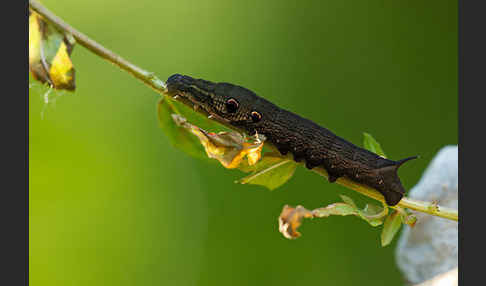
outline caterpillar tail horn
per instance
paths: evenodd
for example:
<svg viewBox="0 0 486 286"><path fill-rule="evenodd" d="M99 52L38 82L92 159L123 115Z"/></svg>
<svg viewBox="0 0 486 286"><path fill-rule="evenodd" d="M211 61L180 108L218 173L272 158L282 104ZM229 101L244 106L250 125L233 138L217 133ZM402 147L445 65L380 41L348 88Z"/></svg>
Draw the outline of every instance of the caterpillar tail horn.
<svg viewBox="0 0 486 286"><path fill-rule="evenodd" d="M393 165L385 167L378 169L381 178L383 178L384 183L383 188L378 189L384 197L387 204L393 206L399 203L406 191L403 186L397 173L398 168L404 163L414 159L419 158L419 156L413 156L398 161Z"/></svg>

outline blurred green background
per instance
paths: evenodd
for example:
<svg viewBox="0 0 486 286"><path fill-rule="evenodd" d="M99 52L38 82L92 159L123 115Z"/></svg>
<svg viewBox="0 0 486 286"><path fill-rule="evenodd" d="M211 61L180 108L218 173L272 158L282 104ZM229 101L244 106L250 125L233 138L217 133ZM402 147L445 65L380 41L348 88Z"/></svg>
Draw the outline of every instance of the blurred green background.
<svg viewBox="0 0 486 286"><path fill-rule="evenodd" d="M305 221L300 230L304 236L292 241L285 239L278 231L277 219L283 206L300 204L311 209L339 201L339 194L349 195L362 204L365 198L300 167L288 183L272 192L258 186L237 185L232 182L245 174L192 158L172 147L158 125L156 114L158 95L125 73L77 45L72 55L76 71L77 92L57 97L54 103L44 104L42 89L31 88L29 96L29 211L30 285L399 285L404 283L394 259L395 242L384 249L380 245L380 230L355 217L335 217ZM87 0L79 1L43 0L43 4L78 29L129 60L165 79L174 72L214 81L224 81L242 85L281 106L313 120L358 145L362 145L362 132L369 132L379 141L390 158L399 159L418 154L422 158L406 165L399 172L406 189L414 186L433 156L441 147L458 142L457 63L457 1L281 1L233 1Z"/></svg>

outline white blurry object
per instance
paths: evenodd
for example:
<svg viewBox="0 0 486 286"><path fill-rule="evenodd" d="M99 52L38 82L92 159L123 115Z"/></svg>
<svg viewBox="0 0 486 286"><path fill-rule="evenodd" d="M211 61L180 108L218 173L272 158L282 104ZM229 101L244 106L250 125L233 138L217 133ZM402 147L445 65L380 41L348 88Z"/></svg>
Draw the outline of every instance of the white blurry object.
<svg viewBox="0 0 486 286"><path fill-rule="evenodd" d="M404 227L396 249L396 258L397 264L407 280L413 284L421 283L456 268L458 264L458 222L421 213L414 212L418 219L414 228ZM415 187L409 192L408 197L424 201L435 202L441 206L458 209L458 146L444 146L434 158ZM443 284L444 280L439 284L425 284L429 285L457 285L457 271L456 275L455 284Z"/></svg>

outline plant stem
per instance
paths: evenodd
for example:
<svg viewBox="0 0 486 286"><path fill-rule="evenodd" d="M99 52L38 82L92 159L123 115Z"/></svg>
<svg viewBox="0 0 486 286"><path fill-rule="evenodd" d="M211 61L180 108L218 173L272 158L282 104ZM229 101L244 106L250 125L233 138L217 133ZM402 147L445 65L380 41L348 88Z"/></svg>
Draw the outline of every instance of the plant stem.
<svg viewBox="0 0 486 286"><path fill-rule="evenodd" d="M120 56L107 49L98 43L72 27L47 9L35 0L29 0L29 5L31 9L39 14L46 20L65 33L72 36L77 42L95 54L119 67L144 83L162 95L166 95L166 84L152 73L145 70L131 63ZM404 197L396 207L400 207L407 208L432 215L452 220L458 221L458 211L453 209L442 207L432 203L415 200ZM335 182L376 200L384 202L383 196L376 190L366 186L354 182L342 177ZM313 169L313 171L327 178L328 175L325 169L318 167ZM192 108L193 104L183 97L178 97L176 100ZM235 130L235 126L229 126L226 122L212 118L221 124ZM201 108L196 111L206 115L210 115Z"/></svg>
<svg viewBox="0 0 486 286"><path fill-rule="evenodd" d="M390 208L395 208L399 207L406 208L428 214L452 220L458 221L458 211L454 209L443 207L433 203L416 200L405 197L403 197L397 205ZM336 182L339 184L356 191L364 195L379 201L381 202L385 202L383 195L376 190L367 186L354 182L350 180L345 177L340 177ZM322 168L314 168L313 171L327 178L328 176L326 170Z"/></svg>

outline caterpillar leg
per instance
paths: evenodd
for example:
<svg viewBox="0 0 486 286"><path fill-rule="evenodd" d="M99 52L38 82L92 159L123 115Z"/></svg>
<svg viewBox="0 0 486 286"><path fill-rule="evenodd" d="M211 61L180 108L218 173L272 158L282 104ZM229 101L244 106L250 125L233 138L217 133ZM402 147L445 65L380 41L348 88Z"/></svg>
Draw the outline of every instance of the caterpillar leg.
<svg viewBox="0 0 486 286"><path fill-rule="evenodd" d="M328 180L330 183L334 183L340 176L339 175L328 171Z"/></svg>

